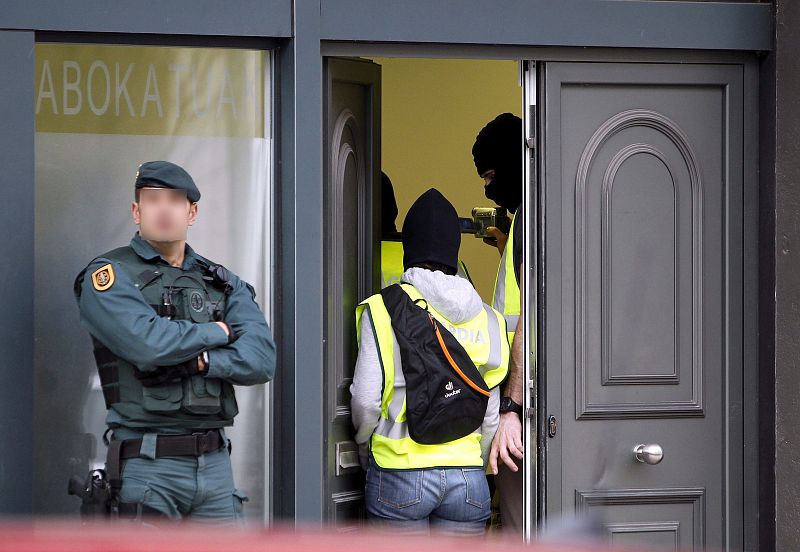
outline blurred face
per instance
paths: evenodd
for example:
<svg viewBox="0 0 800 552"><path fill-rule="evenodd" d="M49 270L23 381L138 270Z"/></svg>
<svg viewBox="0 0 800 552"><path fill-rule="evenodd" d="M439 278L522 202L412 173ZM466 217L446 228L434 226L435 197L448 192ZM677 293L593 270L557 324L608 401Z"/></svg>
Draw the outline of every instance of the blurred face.
<svg viewBox="0 0 800 552"><path fill-rule="evenodd" d="M496 170L492 169L480 174L481 178L483 178L484 182L484 186L488 185L494 177L495 175L495 171Z"/></svg>
<svg viewBox="0 0 800 552"><path fill-rule="evenodd" d="M185 191L165 188L141 188L139 192L139 200L132 203L132 214L135 224L139 226L140 234L146 240L158 242L165 242L186 241L188 228L194 224L198 210L198 205L189 201Z"/></svg>

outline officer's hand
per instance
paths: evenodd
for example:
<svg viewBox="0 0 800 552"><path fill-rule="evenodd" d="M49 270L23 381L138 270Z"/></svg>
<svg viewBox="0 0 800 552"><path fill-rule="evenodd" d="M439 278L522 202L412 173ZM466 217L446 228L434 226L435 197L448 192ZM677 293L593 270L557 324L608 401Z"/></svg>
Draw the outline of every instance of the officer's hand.
<svg viewBox="0 0 800 552"><path fill-rule="evenodd" d="M500 414L500 420L499 425L492 442L489 460L489 467L492 474L497 475L498 471L498 456L509 469L514 472L518 471L518 467L512 456L522 460L523 456L522 433L522 424L519 416L514 412L504 412Z"/></svg>
<svg viewBox="0 0 800 552"><path fill-rule="evenodd" d="M488 238L483 239L484 243L496 247L501 255L503 254L506 244L508 240L508 235L504 233L499 229L495 227L487 227L485 231L494 237L492 239Z"/></svg>
<svg viewBox="0 0 800 552"><path fill-rule="evenodd" d="M216 321L215 323L221 327L225 331L228 338L228 346L237 340L237 336L234 332L231 326L227 322L223 321Z"/></svg>
<svg viewBox="0 0 800 552"><path fill-rule="evenodd" d="M133 372L137 378L144 387L149 387L178 382L185 378L201 373L201 361L197 358L193 358L183 363L167 366L160 366L154 371L143 372L137 369Z"/></svg>
<svg viewBox="0 0 800 552"><path fill-rule="evenodd" d="M223 329L228 337L230 338L231 334L231 331L229 325L221 321L216 321L215 323Z"/></svg>

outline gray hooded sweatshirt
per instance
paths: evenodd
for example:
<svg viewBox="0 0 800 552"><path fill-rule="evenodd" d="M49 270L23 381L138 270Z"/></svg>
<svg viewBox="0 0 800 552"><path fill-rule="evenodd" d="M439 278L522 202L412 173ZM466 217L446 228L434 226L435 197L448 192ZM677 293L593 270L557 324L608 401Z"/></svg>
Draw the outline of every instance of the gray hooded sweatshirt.
<svg viewBox="0 0 800 552"><path fill-rule="evenodd" d="M370 438L380 420L383 377L378 350L369 316L362 316L360 324L360 332L361 338L351 391L352 397L351 405L353 422L356 429L355 441L359 444L361 464L365 469L368 463ZM405 271L401 280L412 284L433 308L454 324L463 323L477 316L483 308L483 303L471 283L466 279L420 268L414 267ZM491 392L487 409L481 428L481 450L485 467L488 458L489 449L499 422L499 410L500 386L496 386Z"/></svg>

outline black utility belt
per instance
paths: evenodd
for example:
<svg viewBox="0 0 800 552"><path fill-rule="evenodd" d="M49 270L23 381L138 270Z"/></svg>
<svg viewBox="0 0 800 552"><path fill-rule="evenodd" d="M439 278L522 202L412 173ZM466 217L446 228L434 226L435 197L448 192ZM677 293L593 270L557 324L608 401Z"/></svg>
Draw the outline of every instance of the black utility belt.
<svg viewBox="0 0 800 552"><path fill-rule="evenodd" d="M158 435L156 441L156 457L179 456L191 456L198 457L206 453L217 451L225 445L225 440L220 429L214 429L204 432L193 433L186 435ZM120 459L139 458L143 439L127 439L121 441L120 450Z"/></svg>

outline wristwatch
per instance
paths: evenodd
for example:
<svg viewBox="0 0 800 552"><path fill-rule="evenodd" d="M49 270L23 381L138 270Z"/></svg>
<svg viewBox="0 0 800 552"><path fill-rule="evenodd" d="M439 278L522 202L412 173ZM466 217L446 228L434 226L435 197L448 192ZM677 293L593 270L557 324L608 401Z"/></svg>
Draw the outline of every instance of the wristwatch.
<svg viewBox="0 0 800 552"><path fill-rule="evenodd" d="M523 409L522 405L516 403L511 397L505 396L500 398L500 403L499 410L501 413L510 412L514 412L522 418L522 413Z"/></svg>

